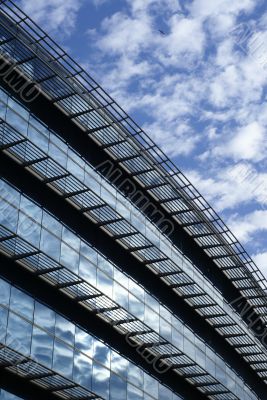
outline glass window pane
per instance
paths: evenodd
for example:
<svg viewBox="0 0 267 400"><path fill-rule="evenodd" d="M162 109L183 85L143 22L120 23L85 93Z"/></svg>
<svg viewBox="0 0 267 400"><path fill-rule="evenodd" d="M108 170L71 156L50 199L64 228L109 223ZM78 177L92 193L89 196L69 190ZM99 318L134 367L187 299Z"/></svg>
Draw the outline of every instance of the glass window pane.
<svg viewBox="0 0 267 400"><path fill-rule="evenodd" d="M113 284L113 282L111 278L110 278L99 270L97 272L97 288L102 292L111 298L112 298Z"/></svg>
<svg viewBox="0 0 267 400"><path fill-rule="evenodd" d="M129 363L128 372L128 380L134 384L140 387L144 386L143 385L144 379L144 372L139 368L135 365L131 363Z"/></svg>
<svg viewBox="0 0 267 400"><path fill-rule="evenodd" d="M12 110L9 108L7 108L6 117L6 121L17 130L21 133L26 136L27 134L27 132L28 122L26 121L17 114Z"/></svg>
<svg viewBox="0 0 267 400"><path fill-rule="evenodd" d="M34 319L34 323L45 329L50 331L53 335L54 334L55 328L55 312L49 308L38 302L35 302Z"/></svg>
<svg viewBox="0 0 267 400"><path fill-rule="evenodd" d="M34 319L33 318L34 303L34 299L25 293L18 289L14 287L11 288L10 308L15 311L24 316L30 320Z"/></svg>
<svg viewBox="0 0 267 400"><path fill-rule="evenodd" d="M25 321L23 319L12 313L9 313L8 323L8 327L6 340L6 344L13 349L24 355L30 355L31 341L32 325Z"/></svg>
<svg viewBox="0 0 267 400"><path fill-rule="evenodd" d="M159 333L167 340L171 342L172 338L172 328L171 324L170 324L165 320L167 319L160 318L160 331Z"/></svg>
<svg viewBox="0 0 267 400"><path fill-rule="evenodd" d="M105 367L110 368L110 357L111 349L101 342L97 340L95 340L94 345L94 359L101 363L101 364L107 366Z"/></svg>
<svg viewBox="0 0 267 400"><path fill-rule="evenodd" d="M127 388L127 400L142 400L143 398L143 392L136 387L128 383Z"/></svg>
<svg viewBox="0 0 267 400"><path fill-rule="evenodd" d="M53 235L51 233L44 229L42 229L41 236L40 248L41 250L42 251L56 260L59 261L60 253L60 249L61 245L60 240Z"/></svg>
<svg viewBox="0 0 267 400"><path fill-rule="evenodd" d="M159 385L159 399L162 400L171 400L172 398L172 392L167 388L160 384Z"/></svg>
<svg viewBox="0 0 267 400"><path fill-rule="evenodd" d="M98 257L98 265L101 270L106 272L109 276L113 277L113 268L114 268L112 264L107 260L99 254Z"/></svg>
<svg viewBox="0 0 267 400"><path fill-rule="evenodd" d="M23 211L35 221L39 224L41 223L42 217L42 210L39 205L34 204L33 202L24 196L21 196L20 207Z"/></svg>
<svg viewBox="0 0 267 400"><path fill-rule="evenodd" d="M7 392L2 389L0 389L0 400L22 400L22 398L20 397L18 397L12 394Z"/></svg>
<svg viewBox="0 0 267 400"><path fill-rule="evenodd" d="M128 290L124 289L121 285L116 282L114 282L113 297L114 301L126 309L128 309L128 298L129 294Z"/></svg>
<svg viewBox="0 0 267 400"><path fill-rule="evenodd" d="M51 368L52 364L53 344L53 337L50 336L45 332L34 326L33 331L32 346L31 350L32 356L34 359L50 368Z"/></svg>
<svg viewBox="0 0 267 400"><path fill-rule="evenodd" d="M75 352L74 355L74 364L73 377L74 381L90 390L91 390L92 386L92 360L85 355L79 352Z"/></svg>
<svg viewBox="0 0 267 400"><path fill-rule="evenodd" d="M158 398L158 382L150 376L149 375L145 373L144 376L144 391L145 391L156 398Z"/></svg>
<svg viewBox="0 0 267 400"><path fill-rule="evenodd" d="M78 272L79 254L74 250L72 249L67 245L62 242L61 245L61 252L60 263L62 264L75 273L79 273Z"/></svg>
<svg viewBox="0 0 267 400"><path fill-rule="evenodd" d="M79 266L79 275L84 279L93 285L96 286L96 269L95 265L93 265L91 261L90 261L85 257L81 255L80 257Z"/></svg>
<svg viewBox="0 0 267 400"><path fill-rule="evenodd" d="M127 397L127 393L126 395L127 389L127 382L118 376L112 373L111 372L110 385L110 400L125 400Z"/></svg>
<svg viewBox="0 0 267 400"><path fill-rule="evenodd" d="M2 103L2 100L0 103L0 117L5 120L6 114L7 109L6 104Z"/></svg>
<svg viewBox="0 0 267 400"><path fill-rule="evenodd" d="M9 283L2 279L0 279L0 303L8 306L10 301L10 294L11 286Z"/></svg>
<svg viewBox="0 0 267 400"><path fill-rule="evenodd" d="M0 307L0 343L2 343L4 344L6 340L7 320L8 320L8 311L6 308Z"/></svg>
<svg viewBox="0 0 267 400"><path fill-rule="evenodd" d="M80 247L80 243L81 241L78 236L77 236L72 232L65 227L63 225L62 236L62 240L68 244L71 247L77 251L79 251Z"/></svg>
<svg viewBox="0 0 267 400"><path fill-rule="evenodd" d="M98 395L102 396L106 399L108 399L109 391L110 371L99 364L95 361L93 361L93 365L92 386L92 390L98 394Z"/></svg>
<svg viewBox="0 0 267 400"><path fill-rule="evenodd" d="M18 209L17 209L12 205L0 198L0 224L1 224L15 233L16 233L17 229L18 219Z"/></svg>
<svg viewBox="0 0 267 400"><path fill-rule="evenodd" d="M72 349L65 344L59 341L55 340L54 347L53 368L60 373L65 376L69 378L73 377L72 376L73 366L73 349Z"/></svg>
<svg viewBox="0 0 267 400"><path fill-rule="evenodd" d="M19 212L19 218L18 225L17 234L33 245L39 248L41 227L31 218L24 214L24 212Z"/></svg>
<svg viewBox="0 0 267 400"><path fill-rule="evenodd" d="M86 242L81 241L80 252L82 254L90 261L95 264L97 264L97 252L90 246L85 243Z"/></svg>
<svg viewBox="0 0 267 400"><path fill-rule="evenodd" d="M144 314L145 306L143 302L142 302L130 293L129 294L129 312L136 316L138 318L142 321L144 320Z"/></svg>
<svg viewBox="0 0 267 400"><path fill-rule="evenodd" d="M48 153L51 157L52 158L62 166L65 168L67 163L67 156L62 149L62 145L60 142L60 148L55 145L51 142L49 144L49 148Z"/></svg>
<svg viewBox="0 0 267 400"><path fill-rule="evenodd" d="M27 109L18 102L18 101L11 97L8 97L8 106L12 108L14 110L20 115L27 120L28 118L29 120L29 113Z"/></svg>
<svg viewBox="0 0 267 400"><path fill-rule="evenodd" d="M145 309L145 322L146 324L157 332L159 332L159 315L155 312L149 307L146 304Z"/></svg>
<svg viewBox="0 0 267 400"><path fill-rule="evenodd" d="M56 326L55 335L62 340L67 342L73 346L74 344L74 340L75 326L74 324L63 317L57 314L56 315Z"/></svg>
<svg viewBox="0 0 267 400"><path fill-rule="evenodd" d="M94 347L94 338L86 332L76 326L75 339L75 347L82 352L87 355L87 356L92 358L93 357Z"/></svg>
<svg viewBox="0 0 267 400"><path fill-rule="evenodd" d="M111 351L111 370L116 373L127 379L128 369L129 361L124 358L125 357L120 356L117 352L113 351Z"/></svg>
<svg viewBox="0 0 267 400"><path fill-rule="evenodd" d="M28 132L28 138L41 149L45 152L49 151L48 150L48 142L49 138L42 133L37 130L36 129L36 128L31 125L29 125Z"/></svg>
<svg viewBox="0 0 267 400"><path fill-rule="evenodd" d="M21 197L19 192L3 180L1 178L0 183L0 190L1 198L5 199L10 203L14 205L15 207L19 207Z"/></svg>
<svg viewBox="0 0 267 400"><path fill-rule="evenodd" d="M52 216L48 213L44 211L43 210L43 214L42 225L47 228L56 235L56 236L61 237L62 231L62 224L58 221Z"/></svg>

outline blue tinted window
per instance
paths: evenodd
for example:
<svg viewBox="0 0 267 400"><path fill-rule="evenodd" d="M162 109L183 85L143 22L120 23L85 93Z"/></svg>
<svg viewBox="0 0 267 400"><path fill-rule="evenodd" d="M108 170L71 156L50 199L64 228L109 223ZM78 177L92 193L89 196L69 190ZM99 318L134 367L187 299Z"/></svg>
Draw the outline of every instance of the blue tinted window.
<svg viewBox="0 0 267 400"><path fill-rule="evenodd" d="M95 264L97 263L97 252L90 246L85 243L86 242L81 241L81 245L80 250L81 254L82 254L89 259L88 260Z"/></svg>
<svg viewBox="0 0 267 400"><path fill-rule="evenodd" d="M67 245L62 242L61 245L61 252L60 263L62 264L71 270L75 273L79 273L78 272L79 254L74 250L72 249Z"/></svg>
<svg viewBox="0 0 267 400"><path fill-rule="evenodd" d="M22 400L22 398L20 397L18 397L1 389L0 390L0 400L17 400L21 399Z"/></svg>
<svg viewBox="0 0 267 400"><path fill-rule="evenodd" d="M53 235L51 233L44 229L42 229L41 235L40 250L49 255L55 259L55 260L59 261L61 244L60 240Z"/></svg>
<svg viewBox="0 0 267 400"><path fill-rule="evenodd" d="M48 150L48 137L43 134L39 132L31 125L29 125L28 132L28 138L40 148L45 152L49 151Z"/></svg>
<svg viewBox="0 0 267 400"><path fill-rule="evenodd" d="M33 318L34 302L33 298L28 295L20 290L14 287L13 286L11 290L11 294L10 305L11 309L26 317L27 319L32 320Z"/></svg>
<svg viewBox="0 0 267 400"><path fill-rule="evenodd" d="M86 280L90 283L95 286L96 284L96 267L92 264L93 263L86 258L87 257L81 256L80 255L79 266L79 273L82 278Z"/></svg>
<svg viewBox="0 0 267 400"><path fill-rule="evenodd" d="M127 400L142 400L143 398L143 392L139 389L128 383L127 388Z"/></svg>
<svg viewBox="0 0 267 400"><path fill-rule="evenodd" d="M113 286L113 280L99 270L97 272L97 285L98 289L111 298L112 298Z"/></svg>
<svg viewBox="0 0 267 400"><path fill-rule="evenodd" d="M152 396L156 398L158 398L158 382L152 378L152 377L147 374L144 374L144 390Z"/></svg>
<svg viewBox="0 0 267 400"><path fill-rule="evenodd" d="M139 368L135 365L131 363L129 363L128 372L128 380L134 384L140 387L142 387L144 382L144 372Z"/></svg>
<svg viewBox="0 0 267 400"><path fill-rule="evenodd" d="M32 356L34 359L50 368L51 368L52 364L53 346L53 337L49 336L46 332L43 331L38 328L34 327L33 330L32 346L31 350Z"/></svg>
<svg viewBox="0 0 267 400"><path fill-rule="evenodd" d="M43 226L47 228L56 235L56 236L61 237L62 229L62 224L59 222L47 212L43 211L43 217L42 222Z"/></svg>
<svg viewBox="0 0 267 400"><path fill-rule="evenodd" d="M7 346L8 346L20 353L24 355L30 355L31 341L32 325L25 321L23 319L12 313L9 313L8 323L8 327L6 341Z"/></svg>
<svg viewBox="0 0 267 400"><path fill-rule="evenodd" d="M110 383L110 400L125 400L127 397L127 382L120 377L112 373L111 372Z"/></svg>
<svg viewBox="0 0 267 400"><path fill-rule="evenodd" d="M67 377L70 378L72 377L73 367L73 349L72 349L68 346L60 341L56 340L55 339L54 346L54 350L53 367L55 370Z"/></svg>
<svg viewBox="0 0 267 400"><path fill-rule="evenodd" d="M85 355L75 351L74 356L74 361L73 378L77 383L89 389L89 391L92 387L92 360Z"/></svg>
<svg viewBox="0 0 267 400"><path fill-rule="evenodd" d="M8 316L8 310L2 307L0 307L0 343L5 343L6 337L6 331Z"/></svg>
<svg viewBox="0 0 267 400"><path fill-rule="evenodd" d="M0 118L5 119L7 107L5 106L7 105L1 102L0 103Z"/></svg>
<svg viewBox="0 0 267 400"><path fill-rule="evenodd" d="M24 135L27 135L28 122L24 120L21 116L15 113L12 109L8 108L7 107L6 117L6 121L17 130Z"/></svg>
<svg viewBox="0 0 267 400"><path fill-rule="evenodd" d="M75 347L85 354L90 357L93 357L94 347L94 343L95 341L93 337L86 332L77 327L76 326L75 339Z"/></svg>
<svg viewBox="0 0 267 400"><path fill-rule="evenodd" d="M18 217L18 210L12 205L4 201L0 198L0 224L4 225L7 228L16 233L17 229Z"/></svg>
<svg viewBox="0 0 267 400"><path fill-rule="evenodd" d="M95 340L94 347L94 358L102 364L106 366L108 368L110 368L110 355L111 351L109 347L99 341Z"/></svg>
<svg viewBox="0 0 267 400"><path fill-rule="evenodd" d="M167 388L162 385L159 385L159 399L162 400L171 400L172 398L172 392Z"/></svg>
<svg viewBox="0 0 267 400"><path fill-rule="evenodd" d="M92 386L92 390L95 392L99 395L105 397L103 398L108 398L109 391L110 375L110 371L107 369L105 369L95 361L93 361L93 365Z"/></svg>
<svg viewBox="0 0 267 400"><path fill-rule="evenodd" d="M111 370L122 376L126 379L127 379L128 369L129 361L116 352L115 351L111 351Z"/></svg>
<svg viewBox="0 0 267 400"><path fill-rule="evenodd" d="M129 294L128 290L124 289L121 285L116 282L114 282L114 290L113 288L114 294L113 292L114 297L113 297L115 302L116 302L126 309L128 309L128 298Z"/></svg>
<svg viewBox="0 0 267 400"><path fill-rule="evenodd" d="M10 301L10 293L11 287L9 283L1 279L0 280L0 303L8 306Z"/></svg>
<svg viewBox="0 0 267 400"><path fill-rule="evenodd" d="M17 234L33 245L37 247L39 247L40 239L41 228L38 224L37 226L35 219L33 219L29 217L22 212L19 212L19 218L18 225Z"/></svg>
<svg viewBox="0 0 267 400"><path fill-rule="evenodd" d="M50 331L53 335L54 334L55 328L55 312L42 304L37 302L35 302L35 304L34 323L45 329Z"/></svg>
<svg viewBox="0 0 267 400"><path fill-rule="evenodd" d="M75 328L74 324L63 317L57 314L56 317L56 326L55 335L59 338L67 342L73 346L74 344L74 338Z"/></svg>

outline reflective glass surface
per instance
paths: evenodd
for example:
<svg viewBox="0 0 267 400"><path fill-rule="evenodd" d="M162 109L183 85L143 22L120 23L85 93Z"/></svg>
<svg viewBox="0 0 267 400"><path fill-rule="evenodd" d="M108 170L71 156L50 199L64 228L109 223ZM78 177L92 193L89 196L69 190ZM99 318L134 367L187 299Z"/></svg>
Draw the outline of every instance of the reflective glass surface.
<svg viewBox="0 0 267 400"><path fill-rule="evenodd" d="M179 399L167 388L163 388L161 384L153 378L148 376L144 371L130 362L108 346L75 325L44 305L36 301L30 296L15 288L4 280L0 279L0 312L1 334L0 341L16 351L24 355L30 355L32 359L72 380L106 399L124 399L132 398L132 393L138 392L141 399L159 399L158 390L167 392L170 400ZM33 312L23 311L28 309L31 304ZM153 385L153 392L148 386ZM10 396L3 392L3 396Z"/></svg>
<svg viewBox="0 0 267 400"><path fill-rule="evenodd" d="M3 390L4 389L0 389L0 400L19 400L23 398L14 395L8 392Z"/></svg>
<svg viewBox="0 0 267 400"><path fill-rule="evenodd" d="M216 354L209 352L207 346L201 341L180 321L162 305L131 279L121 272L98 252L80 239L58 222L53 221L53 217L40 209L27 199L28 209L20 209L20 214L29 217L33 212L40 216L41 224L38 223L38 218L32 218L30 228L27 232L27 240L31 243L31 235L35 238L32 244L36 244L35 233L41 230L40 234L50 238L51 243L58 242L58 251L55 255L54 251L49 253L49 246L45 247L40 239L40 249L58 261L63 259L61 253L63 248L70 249L66 254L71 254L70 259L77 260L76 272L85 278L91 277L91 283L108 296L127 309L143 321L149 326L187 354L221 382L232 387L239 386L244 388L244 383L232 370L230 374L225 374L225 363ZM73 366L69 366L70 353L60 344L56 344L53 363L53 367L59 369L61 365L68 365L63 373L69 378L73 373ZM60 320L56 323L56 335L63 338L66 342L73 343L73 328L66 326L64 322L61 329ZM9 192L7 183L2 182L2 201L13 195L13 191ZM29 303L23 312L29 317L33 306ZM62 236L58 237L50 231L51 224L58 227L55 232ZM26 201L22 194L17 200L18 207ZM72 270L72 263L66 262L67 258L64 254L66 267ZM51 354L46 354L47 360L51 359ZM83 276L83 267L87 271ZM100 387L105 391L105 384ZM92 365L93 370L99 367ZM82 265L78 262L82 258ZM87 273L92 269L94 273ZM49 321L54 320L50 316ZM25 211L29 212L28 216Z"/></svg>

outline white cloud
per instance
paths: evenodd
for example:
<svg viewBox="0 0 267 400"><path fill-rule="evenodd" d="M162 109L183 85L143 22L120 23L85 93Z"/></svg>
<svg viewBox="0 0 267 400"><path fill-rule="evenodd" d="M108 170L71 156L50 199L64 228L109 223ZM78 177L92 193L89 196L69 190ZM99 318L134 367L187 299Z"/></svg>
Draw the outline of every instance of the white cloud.
<svg viewBox="0 0 267 400"><path fill-rule="evenodd" d="M261 252L263 253L258 253L253 255L252 257L254 261L259 268L265 276L266 278L267 276L267 252Z"/></svg>
<svg viewBox="0 0 267 400"><path fill-rule="evenodd" d="M189 7L191 14L196 17L206 17L204 18L215 16L227 14L231 14L237 16L241 11L248 12L254 8L256 3L255 0L234 0L236 1L228 0L215 0L211 1L201 0L194 0Z"/></svg>
<svg viewBox="0 0 267 400"><path fill-rule="evenodd" d="M258 173L256 169L249 163L245 162L239 162L241 163L231 165L225 168L220 168L216 169L210 166L210 171L203 176L198 172L194 170L187 171L186 174L192 182L199 190L211 203L217 211L230 210L238 210L238 206L255 202L262 207L267 207L267 173Z"/></svg>
<svg viewBox="0 0 267 400"><path fill-rule="evenodd" d="M185 123L183 123L172 126L168 123L168 130L163 129L160 124L155 123L145 126L145 129L149 135L156 143L160 143L163 150L171 156L184 155L190 154L195 147L200 138L196 135L194 133L190 126Z"/></svg>
<svg viewBox="0 0 267 400"><path fill-rule="evenodd" d="M191 67L203 53L205 42L205 35L201 21L196 19L186 18L180 19L179 15L173 15L169 21L169 27L170 31L168 35L162 40L161 45L157 50L159 60L165 65L184 66L189 61Z"/></svg>
<svg viewBox="0 0 267 400"><path fill-rule="evenodd" d="M148 15L142 15L142 17L131 17L122 12L118 12L107 18L102 23L102 28L105 33L102 37L100 37L97 43L98 47L104 52L110 52L121 55L136 56L144 49L149 46L153 38L152 33L150 19Z"/></svg>
<svg viewBox="0 0 267 400"><path fill-rule="evenodd" d="M265 139L264 130L262 126L258 122L254 122L242 128L238 131L236 136L229 142L229 147L228 149L235 159L239 159L256 160L260 159L264 157L263 153L265 149Z"/></svg>
<svg viewBox="0 0 267 400"><path fill-rule="evenodd" d="M20 3L21 8L29 15L30 15L33 20L39 24L45 29L51 32L55 31L59 31L65 34L69 34L71 30L75 27L75 25L77 14L82 4L83 0L21 0Z"/></svg>
<svg viewBox="0 0 267 400"><path fill-rule="evenodd" d="M238 239L244 242L250 241L256 233L261 233L267 230L267 210L257 210L244 216L234 216L229 219L228 224L231 229Z"/></svg>
<svg viewBox="0 0 267 400"><path fill-rule="evenodd" d="M239 128L229 140L221 144L213 150L213 154L217 156L221 156L230 157L234 159L234 161L244 160L259 161L265 157L266 139L265 130L262 125L255 121L245 126Z"/></svg>
<svg viewBox="0 0 267 400"><path fill-rule="evenodd" d="M133 13L143 12L147 12L149 10L148 9L152 8L160 10L164 9L169 11L171 12L175 12L181 9L179 4L179 0L127 0L128 3Z"/></svg>

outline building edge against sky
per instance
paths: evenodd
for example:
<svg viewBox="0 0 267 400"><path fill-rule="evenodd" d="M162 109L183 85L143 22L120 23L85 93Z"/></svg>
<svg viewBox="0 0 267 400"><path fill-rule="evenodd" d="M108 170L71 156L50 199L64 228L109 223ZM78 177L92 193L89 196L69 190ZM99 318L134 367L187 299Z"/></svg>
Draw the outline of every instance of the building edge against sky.
<svg viewBox="0 0 267 400"><path fill-rule="evenodd" d="M69 399L150 400L205 399L224 400L265 399L267 378L266 281L243 248L214 211L185 177L147 135L103 90L99 85L10 0L0 2L0 167L1 171L0 210L0 334L0 399Z"/></svg>

